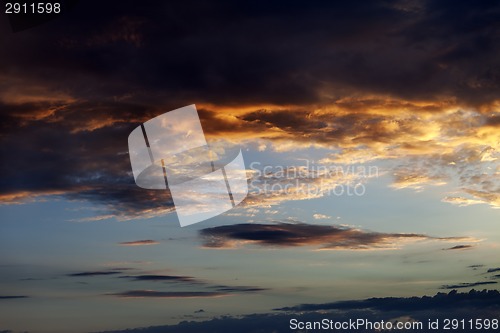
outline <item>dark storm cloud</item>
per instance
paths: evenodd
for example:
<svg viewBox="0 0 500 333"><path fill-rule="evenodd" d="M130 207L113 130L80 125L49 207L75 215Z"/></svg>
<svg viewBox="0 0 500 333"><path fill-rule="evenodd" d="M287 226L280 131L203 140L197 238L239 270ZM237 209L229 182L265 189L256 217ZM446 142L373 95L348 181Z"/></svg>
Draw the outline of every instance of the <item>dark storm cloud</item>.
<svg viewBox="0 0 500 333"><path fill-rule="evenodd" d="M59 116L59 112L35 122L26 117L18 121L27 123L17 127L15 132L4 133L0 153L6 162L1 167L2 177L0 181L1 194L5 202L19 202L33 200L42 195L62 195L75 200L87 200L100 203L118 217L133 217L155 209L160 210L167 210L173 207L169 191L154 191L141 189L136 186L133 179L128 155L127 136L136 125L117 123L110 127L100 127L98 118L93 125L74 118L74 126L70 125L73 117L82 117L86 114L89 119L101 112L89 110L89 112L73 113L69 116ZM84 127L97 127L91 131L78 128L78 124ZM14 146L16 153L11 153Z"/></svg>
<svg viewBox="0 0 500 333"><path fill-rule="evenodd" d="M208 111L200 113L208 132L255 131L274 126L303 139L319 142L333 142L341 138L362 144L371 141L390 142L395 137L378 124L381 120L353 114L336 116L336 128L325 130L325 119L311 119L308 107L323 103L343 103L345 96L389 96L394 99L439 101L445 99L480 107L498 99L500 72L498 18L500 5L494 2L422 2L411 6L408 1L382 2L315 2L291 1L286 3L217 1L159 2L146 1L115 4L81 0L72 11L50 22L31 29L13 33L7 24L0 24L0 84L0 156L4 162L1 167L0 194L4 202L19 202L45 195L63 195L75 200L87 200L100 203L118 218L131 218L172 209L172 201L168 191L147 191L136 187L131 176L127 152L127 135L140 123L166 111L195 102L235 106L260 104L293 105L297 107L269 112L256 109L238 119L244 124L222 123ZM498 117L492 115L485 123L489 126L498 126ZM403 126L401 132L415 134Z"/></svg>
<svg viewBox="0 0 500 333"><path fill-rule="evenodd" d="M132 92L141 95L145 90L178 100L193 100L222 103L302 103L316 102L322 89L329 89L335 97L352 91L392 95L412 99L431 99L444 95L458 98L471 103L484 103L496 98L499 79L498 38L497 20L500 6L494 2L478 2L424 1L409 10L406 1L384 2L287 2L286 6L281 3L255 2L248 3L188 1L188 2L99 4L100 11L95 11L96 2L82 2L64 17L38 28L14 34L4 30L9 47L0 52L2 67L8 73L19 71L30 77L48 70L53 74L46 83L64 83L84 96L93 95L117 96Z"/></svg>
<svg viewBox="0 0 500 333"><path fill-rule="evenodd" d="M464 283L457 284L451 285L444 285L439 289L456 289L469 288L477 286L486 285L496 284L499 282L493 281L480 281L482 282Z"/></svg>
<svg viewBox="0 0 500 333"><path fill-rule="evenodd" d="M208 228L200 230L200 235L203 241L204 246L208 248L219 248L236 247L241 244L254 244L262 246L280 247L301 246L318 246L323 249L343 249L356 250L380 248L389 248L393 247L395 243L406 240L434 239L436 238L421 234L385 233L379 233L344 227L335 226L315 225L301 223L293 224L286 223L272 224L261 224L253 223L251 224L238 224ZM441 240L452 240L455 238L438 238Z"/></svg>
<svg viewBox="0 0 500 333"><path fill-rule="evenodd" d="M0 300L18 299L29 298L29 296L20 295L4 296L0 295Z"/></svg>

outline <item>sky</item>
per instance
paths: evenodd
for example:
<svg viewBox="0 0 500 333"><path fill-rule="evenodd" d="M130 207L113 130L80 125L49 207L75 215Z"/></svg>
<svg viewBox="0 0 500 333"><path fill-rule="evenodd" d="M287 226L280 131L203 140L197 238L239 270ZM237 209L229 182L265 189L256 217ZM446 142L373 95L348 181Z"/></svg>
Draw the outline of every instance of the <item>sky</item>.
<svg viewBox="0 0 500 333"><path fill-rule="evenodd" d="M0 15L0 157L0 332L117 332L149 326L144 332L291 332L287 322L294 316L312 320L326 314L345 319L361 317L408 321L447 317L498 318L500 267L500 153L500 5L494 1L326 1L322 2L138 1L62 1L62 13L43 20ZM170 190L146 190L135 185L129 157L127 136L143 123L166 112L195 103L207 143L222 156L241 148L250 192L243 202L217 217L181 228Z"/></svg>

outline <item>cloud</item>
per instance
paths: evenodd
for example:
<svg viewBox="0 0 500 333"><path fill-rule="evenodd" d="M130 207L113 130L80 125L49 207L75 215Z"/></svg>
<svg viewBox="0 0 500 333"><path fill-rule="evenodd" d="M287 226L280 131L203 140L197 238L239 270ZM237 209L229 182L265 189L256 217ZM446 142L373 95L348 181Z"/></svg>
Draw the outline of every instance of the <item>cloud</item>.
<svg viewBox="0 0 500 333"><path fill-rule="evenodd" d="M500 208L500 195L498 191L500 188L489 185L490 184L484 184L482 190L478 190L467 188L469 189L465 189L465 192L471 195L484 203L488 203L489 204L494 208ZM493 187L492 191L485 187Z"/></svg>
<svg viewBox="0 0 500 333"><path fill-rule="evenodd" d="M147 245L145 246L151 245L155 245L159 244L159 242L152 240L138 240L136 241L121 242L117 244L125 246L142 246Z"/></svg>
<svg viewBox="0 0 500 333"><path fill-rule="evenodd" d="M481 268L485 266L481 264L476 264L474 265L470 265L466 267L470 268L474 270L478 270L476 269Z"/></svg>
<svg viewBox="0 0 500 333"><path fill-rule="evenodd" d="M317 214L313 214L313 218L316 219L329 219L332 217L327 215L321 214L315 213Z"/></svg>
<svg viewBox="0 0 500 333"><path fill-rule="evenodd" d="M196 282L196 279L192 277L186 276L163 275L162 275L137 275L133 276L123 276L119 278L127 278L136 281L154 281L181 282Z"/></svg>
<svg viewBox="0 0 500 333"><path fill-rule="evenodd" d="M278 311L289 311L293 312L310 311L333 310L370 309L378 311L392 311L396 310L405 311L413 311L447 309L466 307L483 307L485 308L494 307L500 299L500 293L496 290L472 291L468 293L457 293L455 290L447 294L439 293L432 297L427 296L406 298L389 297L385 298L372 298L363 300L343 301L321 304L303 304L295 306L275 309Z"/></svg>
<svg viewBox="0 0 500 333"><path fill-rule="evenodd" d="M112 214L103 214L105 215L100 215L89 217L83 218L71 219L68 221L73 222L91 222L107 220L116 217L116 215Z"/></svg>
<svg viewBox="0 0 500 333"><path fill-rule="evenodd" d="M447 196L441 200L444 202L447 202L456 205L460 207L471 206L469 205L481 204L485 203L484 201L475 199L471 199L463 197L451 196Z"/></svg>
<svg viewBox="0 0 500 333"><path fill-rule="evenodd" d="M233 293L237 294L248 293L253 293L270 290L267 288L263 288L252 286L237 286L219 285L213 284L188 276L164 275L149 275L142 275L122 276L119 278L128 279L133 281L148 282L155 282L178 283L183 283L187 285L191 288L195 285L199 287L203 288L211 292L214 290L221 293L228 294Z"/></svg>
<svg viewBox="0 0 500 333"><path fill-rule="evenodd" d="M189 291L175 292L167 292L148 290L129 290L131 291L119 292L121 293L106 294L108 295L126 298L212 298L217 297L228 296L228 294L217 292L199 291L193 292Z"/></svg>
<svg viewBox="0 0 500 333"><path fill-rule="evenodd" d="M474 247L474 245L458 245L448 248L442 249L445 250L458 250L469 249Z"/></svg>
<svg viewBox="0 0 500 333"><path fill-rule="evenodd" d="M262 142L262 137L271 142L263 145L278 151L292 151L315 147L336 150L319 161L325 166L359 163L374 163L380 160L390 161L389 167L393 177L392 187L396 189L410 189L421 191L428 187L449 184L453 185L461 195L446 195L443 201L462 206L483 203L495 208L499 206L498 190L500 186L496 162L499 157L499 134L488 125L490 117L479 112L461 110L461 106L429 102L426 108L415 103L380 99L367 102L361 97L318 107L310 107L304 106L300 109L287 109L288 117L283 117L284 111L275 106L263 111L253 112L244 108L240 111L234 110L237 120L230 120L239 131L218 134L243 141ZM299 121L294 118L301 118L301 126L295 129L293 125ZM266 121L258 121L256 116L262 116ZM317 121L325 125L318 128ZM253 131L253 137L245 130Z"/></svg>
<svg viewBox="0 0 500 333"><path fill-rule="evenodd" d="M215 286L216 289L221 292L245 293L249 293L265 291L270 290L267 288L263 288L244 286Z"/></svg>
<svg viewBox="0 0 500 333"><path fill-rule="evenodd" d="M121 272L119 271L90 271L88 272L82 272L67 274L67 276L72 277L84 277L101 276L105 276L121 274Z"/></svg>
<svg viewBox="0 0 500 333"><path fill-rule="evenodd" d="M270 289L253 286L224 285L211 283L191 276L177 275L153 274L121 275L126 271L132 270L129 268L116 268L109 270L80 272L65 275L71 277L92 277L101 276L117 278L123 281L129 281L134 284L138 283L142 289L134 289L109 293L106 295L128 298L144 298L148 297L157 298L186 298L209 297L217 297L241 294L252 294L267 291ZM168 285L169 291L161 291L150 289L152 284ZM171 288L185 288L185 290L179 290L171 291Z"/></svg>
<svg viewBox="0 0 500 333"><path fill-rule="evenodd" d="M427 175L423 175L421 174L404 172L402 173L397 172L394 176L395 178L393 184L390 186L397 189L410 188L416 190L422 190L425 186L432 185L437 186L447 184L439 177L431 177Z"/></svg>
<svg viewBox="0 0 500 333"><path fill-rule="evenodd" d="M19 295L0 295L0 300L18 299L30 298L29 296Z"/></svg>
<svg viewBox="0 0 500 333"><path fill-rule="evenodd" d="M487 270L487 273L491 273L500 271L500 267L496 267L498 268L491 268Z"/></svg>
<svg viewBox="0 0 500 333"><path fill-rule="evenodd" d="M23 203L57 196L100 204L106 212L100 216L122 219L146 218L171 213L174 206L168 191L150 191L136 188L130 172L126 139L131 130L148 119L183 105L198 103L204 129L210 139L228 141L283 152L316 147L328 150L322 159L323 163L361 163L390 160L395 188L421 190L433 185L452 183L458 193L446 194L444 201L460 205L482 203L499 208L497 163L499 154L498 131L499 44L492 33L499 5L470 3L451 6L426 1L414 8L402 3L367 3L360 7L348 3L290 4L286 8L256 4L240 5L215 4L201 13L195 13L184 3L148 5L140 8L126 3L119 9L107 4L88 22L89 4L72 13L72 21L55 20L43 28L15 34L0 27L8 47L0 50L0 128L2 132L0 154L9 159L1 166L0 197L4 204ZM254 203L266 200L268 204L314 198L295 193L275 199L261 197L248 199ZM176 13L175 19L165 19L164 13ZM163 31L175 31L164 41ZM182 18L189 18L192 22L187 29ZM253 42L241 44L241 35ZM297 26L308 27L294 34ZM481 181L473 181L474 176L482 176ZM38 45L53 45L44 50Z"/></svg>
<svg viewBox="0 0 500 333"><path fill-rule="evenodd" d="M286 223L270 224L240 224L214 227L200 230L200 235L203 241L203 245L208 248L235 248L242 245L250 244L269 247L317 246L321 249L334 250L356 250L379 249L391 249L405 241L430 240L434 239L445 240L459 240L459 238L436 238L421 234L389 233L380 233L345 227L335 226L313 225L301 223L293 224Z"/></svg>
<svg viewBox="0 0 500 333"><path fill-rule="evenodd" d="M106 333L183 333L200 332L211 333L226 332L257 333L263 331L281 333L290 332L289 321L293 318L303 322L320 322L325 318L333 318L337 322L349 321L355 318L363 318L368 321L375 322L386 321L420 321L425 325L429 319L460 318L496 318L498 314L499 293L495 290L473 291L467 293L458 293L452 290L449 294L439 293L433 296L399 298L395 297L354 300L320 304L305 304L277 309L272 313L264 313L235 316L222 316L203 321L185 321L174 325L154 326L110 331Z"/></svg>
<svg viewBox="0 0 500 333"><path fill-rule="evenodd" d="M44 117L40 116L44 107L39 105L33 106L36 117L28 115L21 118L17 115L11 115L10 105L0 105L0 116L5 115L10 126L19 126L16 130L6 129L6 135L1 137L0 153L5 156L9 155L9 162L1 166L5 176L0 182L0 196L3 204L18 204L29 202L46 200L51 197L63 197L73 200L94 202L99 204L104 214L74 220L83 222L114 218L125 220L140 216L145 218L166 214L174 210L169 191L150 191L138 188L134 183L128 158L126 137L134 126L133 117L125 121L122 117L129 112L138 111L136 107L119 103L98 106L91 102L76 105L72 105L59 109ZM78 128L86 121L81 116L89 110L88 118L98 122L102 114L107 114L119 122L112 121L108 125L88 124L93 130ZM16 154L9 154L6 147L16 142ZM24 177L17 171L24 162Z"/></svg>
<svg viewBox="0 0 500 333"><path fill-rule="evenodd" d="M456 289L469 288L477 286L486 285L496 284L499 282L493 281L482 281L480 282L467 283L463 283L452 285L444 285L439 289Z"/></svg>
<svg viewBox="0 0 500 333"><path fill-rule="evenodd" d="M61 74L71 72L88 86L103 79L116 85L103 85L99 93L119 97L148 90L176 100L195 98L222 104L238 100L244 103L309 103L355 93L389 95L409 100L447 98L471 105L489 104L496 99L498 59L494 56L500 50L490 32L499 5L461 4L457 13L444 4L425 2L418 11L403 10L397 5L382 3L365 3L363 8L344 3L323 3L318 5L290 4L286 9L255 4L243 6L220 2L200 13L193 13L186 4L161 4L140 8L125 4L118 10L112 6L104 6L91 24L84 19L91 7L84 5L72 14L73 21L63 26L72 32L70 39L61 29L62 22L55 21L41 33L34 29L30 30L41 44L54 41L52 50L40 50L36 57L26 52L34 42L14 44L1 52L3 73L11 73L9 65L16 63L23 76L36 77L43 64L56 75L45 80L49 83L63 82L64 86L80 88L83 95L88 94L83 83L69 85L70 79ZM168 35L168 47L160 42L156 34L162 31L178 31ZM193 14L196 19L187 30L182 21ZM164 19L164 12L176 14L182 20ZM250 46L240 41L242 34L254 42ZM124 54L134 54L136 61L130 61ZM194 42L186 46L184 39L188 36ZM294 34L297 26L308 27ZM109 59L101 57L103 52L109 53ZM330 20L341 15L342 20ZM173 55L172 49L180 50ZM198 56L203 50L205 57ZM128 71L121 70L126 64Z"/></svg>

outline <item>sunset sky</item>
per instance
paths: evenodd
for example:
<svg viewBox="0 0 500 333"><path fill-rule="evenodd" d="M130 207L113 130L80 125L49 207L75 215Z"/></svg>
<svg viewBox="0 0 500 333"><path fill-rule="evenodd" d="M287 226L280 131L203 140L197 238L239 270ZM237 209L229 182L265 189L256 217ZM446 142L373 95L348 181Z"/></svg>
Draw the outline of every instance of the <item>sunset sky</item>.
<svg viewBox="0 0 500 333"><path fill-rule="evenodd" d="M406 298L483 289L498 290L500 279L500 3L493 1L403 1L283 2L179 1L63 2L63 14L39 25L26 27L0 13L0 144L2 176L0 182L0 332L81 333L164 325L172 327L183 321L201 321L200 325L225 315L217 325L233 325L232 318L260 318L264 330L279 319L286 326L282 311L304 311L313 305L387 297ZM250 189L248 197L237 207L217 217L181 229L169 191L142 189L135 185L128 154L127 137L135 127L161 114L190 104L196 105L208 143L223 154L230 146L242 148ZM491 304L478 298L478 307Z"/></svg>

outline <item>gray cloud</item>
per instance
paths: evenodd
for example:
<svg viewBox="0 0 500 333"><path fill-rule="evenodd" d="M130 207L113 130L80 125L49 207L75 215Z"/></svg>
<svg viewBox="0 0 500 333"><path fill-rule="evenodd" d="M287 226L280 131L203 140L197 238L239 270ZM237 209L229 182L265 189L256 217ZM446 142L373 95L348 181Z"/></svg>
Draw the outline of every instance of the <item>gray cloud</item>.
<svg viewBox="0 0 500 333"><path fill-rule="evenodd" d="M361 230L352 228L336 226L314 225L301 223L293 224L288 223L270 224L256 224L240 224L208 228L200 230L200 235L203 241L203 245L208 248L217 248L236 247L242 244L253 244L261 246L287 247L294 246L317 246L323 249L340 249L357 250L379 248L393 248L395 243L406 240L437 239L426 235L420 234L392 233L381 233ZM452 240L455 238L438 238L442 240Z"/></svg>
<svg viewBox="0 0 500 333"><path fill-rule="evenodd" d="M458 250L469 249L474 247L474 245L458 245L448 248L442 249L445 250Z"/></svg>
<svg viewBox="0 0 500 333"><path fill-rule="evenodd" d="M155 275L145 274L143 275L121 276L118 278L128 279L132 281L143 282L153 282L176 283L184 283L191 288L195 285L206 290L202 292L214 292L226 294L230 294L253 293L270 290L269 289L252 286L239 286L217 285L197 279L193 277L187 276L165 275Z"/></svg>
<svg viewBox="0 0 500 333"><path fill-rule="evenodd" d="M150 297L155 298L192 298L215 297L219 297L229 295L221 292L197 291L168 292L148 290L131 290L118 293L108 294L108 295L121 297L128 298L146 298Z"/></svg>
<svg viewBox="0 0 500 333"><path fill-rule="evenodd" d="M497 284L499 282L493 281L480 281L482 282L464 283L449 285L444 285L439 289L456 289L469 288L478 286L487 285Z"/></svg>
<svg viewBox="0 0 500 333"><path fill-rule="evenodd" d="M247 286L214 286L215 289L221 292L245 293L250 293L263 291L270 290L266 288L262 288Z"/></svg>
<svg viewBox="0 0 500 333"><path fill-rule="evenodd" d="M496 290L485 290L466 293L458 293L452 290L449 294L441 293L431 296L402 298L394 297L345 301L321 304L304 304L276 309L276 313L252 314L238 317L224 316L204 321L184 321L176 325L155 326L113 331L107 333L190 333L194 332L215 333L225 332L258 333L263 332L288 333L290 329L288 324L291 318L295 318L301 321L320 321L324 318L330 318L340 322L355 318L364 318L371 321L392 321L396 318L406 318L427 323L428 319L458 318L495 318L499 315L498 306L500 295ZM434 332L424 328L422 332ZM358 332L372 332L362 329Z"/></svg>
<svg viewBox="0 0 500 333"><path fill-rule="evenodd" d="M159 281L176 282L180 281L181 282L197 282L195 278L187 276L162 275L138 275L134 276L123 276L119 278L127 278L136 281Z"/></svg>
<svg viewBox="0 0 500 333"><path fill-rule="evenodd" d="M82 272L67 274L67 276L72 277L86 277L101 276L105 276L121 274L121 272L119 271L90 271L88 272Z"/></svg>
<svg viewBox="0 0 500 333"><path fill-rule="evenodd" d="M125 297L195 297L197 294L200 297L210 297L234 294L255 293L270 290L267 288L252 286L225 285L216 284L190 276L179 275L151 274L121 275L126 271L134 270L131 268L115 268L108 270L78 272L65 275L68 277L97 277L101 276L131 281L131 283L140 283L140 288L144 289L112 293L110 295ZM172 292L167 292L159 291L151 292L150 288L151 284L159 284L173 286L173 285L184 287L187 290Z"/></svg>
<svg viewBox="0 0 500 333"><path fill-rule="evenodd" d="M444 308L449 309L465 307L483 307L485 308L494 307L500 299L500 293L496 290L472 291L468 293L458 293L452 290L449 294L439 293L432 297L426 296L421 297L403 298L392 297L382 298L372 298L363 300L343 301L321 304L303 304L291 307L278 308L277 311L290 311L294 312L307 311L334 310L371 309L379 311L393 311L395 310L408 311L442 309Z"/></svg>

